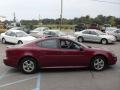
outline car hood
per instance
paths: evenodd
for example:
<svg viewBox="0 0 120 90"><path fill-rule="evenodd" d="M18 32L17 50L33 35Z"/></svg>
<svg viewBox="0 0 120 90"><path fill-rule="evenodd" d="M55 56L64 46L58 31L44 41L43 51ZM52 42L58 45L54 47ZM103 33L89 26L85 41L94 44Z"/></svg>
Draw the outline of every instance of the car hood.
<svg viewBox="0 0 120 90"><path fill-rule="evenodd" d="M113 52L114 54L114 52L110 50L105 48L100 48L92 47L90 48L89 49L89 50L93 50L103 52Z"/></svg>
<svg viewBox="0 0 120 90"><path fill-rule="evenodd" d="M112 35L104 34L106 35L100 35L100 37L110 39L114 39L116 38Z"/></svg>

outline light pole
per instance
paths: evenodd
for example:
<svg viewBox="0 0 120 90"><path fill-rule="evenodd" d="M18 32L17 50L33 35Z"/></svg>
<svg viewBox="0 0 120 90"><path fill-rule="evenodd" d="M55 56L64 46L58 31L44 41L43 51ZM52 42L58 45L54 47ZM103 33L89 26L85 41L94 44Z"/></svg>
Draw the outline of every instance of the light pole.
<svg viewBox="0 0 120 90"><path fill-rule="evenodd" d="M63 10L63 0L61 0L61 8L60 21L60 31L62 28L62 23L63 23L62 19L63 17L62 18Z"/></svg>

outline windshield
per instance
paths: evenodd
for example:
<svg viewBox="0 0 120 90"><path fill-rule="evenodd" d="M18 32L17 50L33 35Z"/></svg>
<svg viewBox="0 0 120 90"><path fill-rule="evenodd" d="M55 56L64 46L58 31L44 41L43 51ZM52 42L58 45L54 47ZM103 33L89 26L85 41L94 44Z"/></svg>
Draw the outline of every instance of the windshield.
<svg viewBox="0 0 120 90"><path fill-rule="evenodd" d="M24 32L20 31L22 32L16 32L17 37L23 37L28 36L28 34Z"/></svg>

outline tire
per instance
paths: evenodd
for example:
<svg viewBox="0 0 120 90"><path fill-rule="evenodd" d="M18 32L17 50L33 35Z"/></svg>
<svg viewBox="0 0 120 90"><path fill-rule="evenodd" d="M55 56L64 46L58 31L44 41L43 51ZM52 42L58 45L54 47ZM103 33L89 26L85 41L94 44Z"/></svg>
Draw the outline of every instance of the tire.
<svg viewBox="0 0 120 90"><path fill-rule="evenodd" d="M83 42L84 41L83 37L78 37L78 42Z"/></svg>
<svg viewBox="0 0 120 90"><path fill-rule="evenodd" d="M107 64L106 59L102 56L95 56L92 60L90 65L91 69L96 71L100 71L104 70L107 66Z"/></svg>
<svg viewBox="0 0 120 90"><path fill-rule="evenodd" d="M104 45L108 44L108 40L107 39L103 39L102 38L101 43Z"/></svg>
<svg viewBox="0 0 120 90"><path fill-rule="evenodd" d="M23 44L23 42L22 41L18 41L18 44Z"/></svg>
<svg viewBox="0 0 120 90"><path fill-rule="evenodd" d="M115 37L116 41L118 41L118 37L116 35Z"/></svg>
<svg viewBox="0 0 120 90"><path fill-rule="evenodd" d="M3 37L2 39L2 43L5 44L6 42L6 41Z"/></svg>
<svg viewBox="0 0 120 90"><path fill-rule="evenodd" d="M19 68L23 73L28 74L32 74L36 72L37 70L37 62L35 61L36 60L30 57L26 57L25 59L24 57L20 63Z"/></svg>

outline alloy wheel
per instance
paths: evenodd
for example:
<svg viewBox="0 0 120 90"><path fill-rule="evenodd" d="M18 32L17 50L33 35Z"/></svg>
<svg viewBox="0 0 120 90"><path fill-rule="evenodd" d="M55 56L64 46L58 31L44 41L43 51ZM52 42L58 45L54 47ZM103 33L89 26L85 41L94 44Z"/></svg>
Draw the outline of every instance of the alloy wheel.
<svg viewBox="0 0 120 90"><path fill-rule="evenodd" d="M20 68L24 74L25 73L30 74L35 72L37 68L37 65L34 59L30 58L24 58L21 63L20 66Z"/></svg>
<svg viewBox="0 0 120 90"><path fill-rule="evenodd" d="M92 62L91 65L92 69L97 70L95 71L100 71L104 69L106 67L106 63L104 58L99 56L100 57L95 57Z"/></svg>

